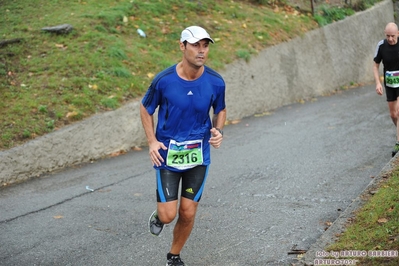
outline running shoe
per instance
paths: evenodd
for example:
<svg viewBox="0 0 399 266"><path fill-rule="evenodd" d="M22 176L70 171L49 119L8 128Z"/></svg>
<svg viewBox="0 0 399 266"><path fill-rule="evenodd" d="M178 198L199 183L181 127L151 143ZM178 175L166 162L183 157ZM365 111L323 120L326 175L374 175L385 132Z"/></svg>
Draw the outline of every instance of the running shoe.
<svg viewBox="0 0 399 266"><path fill-rule="evenodd" d="M397 142L396 143L392 151L392 156L393 158L396 154L397 153L399 152L399 141Z"/></svg>
<svg viewBox="0 0 399 266"><path fill-rule="evenodd" d="M151 215L149 219L148 226L149 224L149 229L150 233L156 236L160 236L159 235L162 231L164 227L164 225L159 219L157 214L157 210L155 210Z"/></svg>
<svg viewBox="0 0 399 266"><path fill-rule="evenodd" d="M179 255L175 256L173 255L171 256L166 256L168 257L167 261L166 266L183 266L185 265L183 261L181 259Z"/></svg>

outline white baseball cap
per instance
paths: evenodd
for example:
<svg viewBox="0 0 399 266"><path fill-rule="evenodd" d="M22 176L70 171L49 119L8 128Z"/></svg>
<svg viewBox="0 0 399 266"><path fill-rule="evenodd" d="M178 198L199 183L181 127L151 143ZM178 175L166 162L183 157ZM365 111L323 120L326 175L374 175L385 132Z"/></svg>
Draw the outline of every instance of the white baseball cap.
<svg viewBox="0 0 399 266"><path fill-rule="evenodd" d="M183 30L181 34L181 38L180 41L182 42L186 41L192 44L197 42L203 39L209 39L210 42L214 43L214 41L207 32L206 30L201 27L197 26L190 26Z"/></svg>

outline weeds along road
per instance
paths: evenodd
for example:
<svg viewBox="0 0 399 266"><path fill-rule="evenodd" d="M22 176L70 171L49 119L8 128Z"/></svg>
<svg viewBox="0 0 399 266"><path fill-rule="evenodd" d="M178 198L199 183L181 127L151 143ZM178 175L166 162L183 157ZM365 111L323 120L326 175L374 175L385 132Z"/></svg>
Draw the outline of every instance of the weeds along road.
<svg viewBox="0 0 399 266"><path fill-rule="evenodd" d="M181 255L187 265L287 265L295 260L295 256L287 254L295 244L297 249L307 249L372 180L391 159L390 151L395 141L395 130L389 117L385 96L377 96L373 85L348 90L329 97L321 97L303 104L295 104L279 108L268 115L250 117L235 125L225 127L225 139L221 148L212 152L212 163L204 194L201 201L194 230ZM124 155L65 170L0 191L0 265L164 265L166 254L169 250L173 226L167 226L159 238L151 236L148 232L147 221L155 206L155 177L146 148L141 151L130 152Z"/></svg>

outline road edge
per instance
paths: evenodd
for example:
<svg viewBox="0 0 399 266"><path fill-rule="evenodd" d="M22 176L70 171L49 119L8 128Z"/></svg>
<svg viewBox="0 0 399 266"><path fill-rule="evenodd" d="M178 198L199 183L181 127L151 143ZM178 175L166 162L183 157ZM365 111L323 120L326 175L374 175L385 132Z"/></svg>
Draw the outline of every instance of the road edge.
<svg viewBox="0 0 399 266"><path fill-rule="evenodd" d="M301 259L298 260L299 264L294 264L296 265L313 266L315 259L320 258L316 256L316 252L325 250L326 247L332 244L338 240L340 234L345 231L345 229L350 219L356 216L356 211L363 207L367 203L369 199L375 192L379 187L380 183L385 181L389 178L391 173L397 166L399 162L399 157L395 156L385 165L377 176L372 179L363 192L358 195L352 202L340 215L332 224L317 240L309 249Z"/></svg>

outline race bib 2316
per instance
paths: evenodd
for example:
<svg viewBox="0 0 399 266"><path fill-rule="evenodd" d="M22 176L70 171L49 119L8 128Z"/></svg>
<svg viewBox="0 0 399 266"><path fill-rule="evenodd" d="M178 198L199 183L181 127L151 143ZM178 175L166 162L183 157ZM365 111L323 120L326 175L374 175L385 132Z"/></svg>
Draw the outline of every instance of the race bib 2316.
<svg viewBox="0 0 399 266"><path fill-rule="evenodd" d="M193 140L181 142L176 142L175 140L171 140L169 144L167 156L166 161L166 165L173 167L177 169L183 170L192 168L198 165L203 165L203 145L202 140Z"/></svg>

